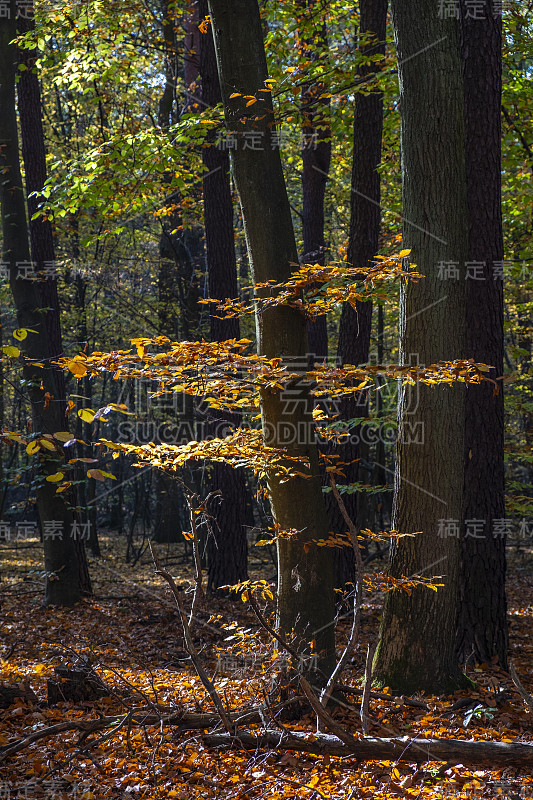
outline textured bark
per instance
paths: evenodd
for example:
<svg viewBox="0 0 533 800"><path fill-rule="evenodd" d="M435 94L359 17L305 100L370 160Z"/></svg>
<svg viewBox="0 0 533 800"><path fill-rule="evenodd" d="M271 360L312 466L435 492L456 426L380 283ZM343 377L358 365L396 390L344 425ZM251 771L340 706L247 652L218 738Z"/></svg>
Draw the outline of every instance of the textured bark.
<svg viewBox="0 0 533 800"><path fill-rule="evenodd" d="M40 218L31 219L38 210L39 197L46 180L46 161L40 86L35 64L38 51L20 49L19 54L20 63L27 67L18 76L17 90L22 152L24 166L31 254L37 272L45 270L46 264L55 264L55 250L51 221ZM38 290L43 308L50 309L44 316L51 353L54 361L63 354L57 277L49 277L39 282ZM60 429L64 428L66 405L66 388L63 370L50 364L50 369L54 371L54 381L57 394L54 399L56 417ZM85 594L92 593L84 543L80 540L76 544L81 592ZM96 526L96 508L83 517L90 522L92 554L99 554ZM18 19L18 33L25 33L34 28L33 20ZM65 521L66 528L73 518L67 514ZM92 446L85 455L92 458ZM48 548L49 542L44 539L44 550ZM82 336L82 342L87 338Z"/></svg>
<svg viewBox="0 0 533 800"><path fill-rule="evenodd" d="M214 463L210 474L209 491L220 490L222 496L213 498L208 510L213 517L210 534L207 539L208 591L217 591L222 585L232 585L247 578L247 486L244 469L233 470L228 464ZM203 149L203 161L206 171L203 180L203 194L206 252L208 275L209 297L222 299L238 297L237 267L235 252L233 216L233 203L230 181L230 165L228 152L215 146L214 134ZM212 32L210 27L200 40L200 70L202 85L202 100L208 107L214 107L222 101ZM220 341L240 338L239 318L219 319L216 310L210 315L211 341ZM226 435L242 421L237 414L218 415L212 426L214 435L220 435L217 427L227 428L221 434ZM207 0L199 0L198 17L203 20L208 14Z"/></svg>
<svg viewBox="0 0 533 800"><path fill-rule="evenodd" d="M195 269L198 265L201 248L201 229L185 230L179 235L171 233L180 227L182 221L179 209L174 208L163 218L159 244L160 263L158 277L158 311L160 332L175 341L189 339L196 326L198 290L194 279ZM172 124L176 122L179 116L177 86L179 74L178 47L171 3L167 0L162 0L162 31L164 51L163 70L165 82L158 109L158 123L161 129L168 133ZM165 474L158 473L156 480L156 493L155 516L153 530L154 540L160 543L175 543L182 540L184 498L178 484ZM181 422L189 426L191 433L194 427L194 414L192 397L185 397ZM189 83L193 80L193 65L191 49L186 46L183 61L183 72L187 71ZM179 192L174 192L168 203L177 205L179 201ZM168 173L163 176L163 182L169 183L172 177ZM192 24L191 19L186 22L190 33ZM188 95L184 101L188 105ZM188 43L192 44L188 35Z"/></svg>
<svg viewBox="0 0 533 800"><path fill-rule="evenodd" d="M328 734L315 734L310 741L308 734L299 732L289 732L285 738L274 732L262 734L258 736L242 733L237 737L233 737L228 734L208 734L203 737L204 744L213 747L228 747L255 751L260 749L284 751L291 750L319 755L353 756L362 761L379 761L383 760L402 761L421 764L430 761L441 761L453 764L464 764L497 768L514 767L522 770L533 767L533 748L530 744L471 741L447 739L410 739L406 737L394 739L381 739L367 738L354 740L353 745L349 746L336 737Z"/></svg>
<svg viewBox="0 0 533 800"><path fill-rule="evenodd" d="M468 262L484 262L480 281L477 275L467 278L466 330L468 355L494 368L489 376L494 379L503 375L504 335L503 280L495 275L494 262L503 261L503 240L501 206L501 116L502 20L489 3L482 19L469 18L463 8L462 30L469 238ZM457 651L461 661L489 662L495 657L506 668L508 642L505 588L505 538L501 533L494 536L494 521L505 518L504 473L504 416L503 383L499 382L499 393L495 395L489 383L471 387L466 396L464 520L484 520L483 538L467 537L468 525L462 539L457 632Z"/></svg>
<svg viewBox="0 0 533 800"><path fill-rule="evenodd" d="M391 0L399 63L402 124L401 136L404 228L404 245L412 249L411 259L425 278L402 288L400 311L400 359L405 365L415 353L422 365L466 356L465 304L466 284L463 266L458 280L439 279L438 262L452 261L464 266L468 245L462 75L458 20L438 18L432 0L423 0L415 5L409 0ZM409 594L394 591L386 596L374 675L393 689L408 693L418 690L434 693L449 691L464 682L455 653L459 539L448 535L447 520L462 520L463 504L465 389L459 385L449 387L419 387L417 404L409 387L400 389L399 422L393 527L405 534L420 532L413 538L400 539L391 561L391 576L442 575L444 585L435 592L421 586ZM413 425L422 426L422 442L410 439Z"/></svg>
<svg viewBox="0 0 533 800"><path fill-rule="evenodd" d="M377 170L381 160L383 117L383 98L381 92L376 91L368 94L356 93L355 98L353 165L352 169L350 230L347 258L350 265L365 267L372 262L378 250L381 215L380 200L380 176ZM338 359L340 364L363 364L368 362L372 321L372 302L358 302L355 310L348 302L343 305L339 330ZM371 33L372 40L361 43L361 52L366 55L385 53L385 42L388 0L360 0L360 35L366 38ZM346 463L344 483L355 483L359 478L359 459L368 450L356 440L361 436L361 425L351 430L354 441L339 448L340 459ZM347 420L368 415L368 404L366 394L344 398L340 405L340 418ZM338 551L336 562L336 578L341 583L354 580L355 568L352 548ZM330 496L329 509L332 528L335 533L346 532L346 526L338 508ZM362 498L355 494L345 495L344 501L351 518L356 521ZM380 70L379 61L366 65L360 65L358 71L359 77L370 76Z"/></svg>
<svg viewBox="0 0 533 800"><path fill-rule="evenodd" d="M268 77L261 22L257 0L236 0L230 4L222 0L209 0L227 129L237 132L238 147L232 151L232 168L242 207L247 244L254 283L270 280L283 281L291 275L291 263L297 263L296 245L279 151L272 147L273 112L270 93L266 92L264 82ZM321 486L311 413L312 407L308 389L303 380L297 384L290 409L279 392L263 392L261 398L262 425L266 443L275 446L285 445L290 456L309 458L309 477L292 479L283 484L277 476L271 474L268 481L270 501L275 522L284 530L295 529L301 532L289 539L278 541L278 591L277 624L283 634L289 635L294 628L299 639L297 645L304 652L310 652L307 643L314 639L321 669L327 674L331 672L335 659L333 619L334 611L332 560L323 549L311 546L306 554L304 544L327 535L327 522ZM286 306L271 309L256 318L259 352L269 357L281 357L287 365L293 363L301 370L308 346L305 318L296 311ZM245 149L242 133L255 130L262 135L263 150ZM248 108L243 97L229 99L234 92L265 98ZM288 431L291 440L282 439Z"/></svg>
<svg viewBox="0 0 533 800"><path fill-rule="evenodd" d="M18 63L18 54L15 46L9 43L16 37L16 2L11 0L9 18L0 19L0 129L0 166L3 176L0 186L3 238L3 261L10 265L10 281L19 327L33 329L37 333L29 333L22 343L22 348L26 356L45 365L41 370L26 363L23 372L31 402L33 430L50 434L63 429L65 422L60 403L64 396L57 370L49 362L58 354L51 339L49 318L52 312L42 313L47 304L41 296L36 280L21 279L18 275L17 263L31 261L24 193L21 179L15 99L15 79ZM70 536L71 515L60 495L56 494L55 487L44 480L47 475L57 472L64 461L58 447L58 454L40 455L37 506L42 529L46 520L63 522L63 539L45 539L44 558L47 573L45 603L70 606L80 598L80 585L75 542ZM53 399L47 405L45 395L48 391ZM58 318L58 307L56 302L55 313Z"/></svg>
<svg viewBox="0 0 533 800"><path fill-rule="evenodd" d="M302 102L301 106L303 119L302 130L303 145L302 150L302 231L304 252L303 259L304 263L324 263L325 238L324 233L324 201L331 159L331 131L329 125L329 99L320 99L320 95L326 92L324 84L310 81L302 88ZM298 0L298 6L303 27L300 46L306 58L316 62L327 49L327 32L325 24L316 19L318 10L316 0ZM327 315L321 315L316 321L308 323L309 354L311 362L324 360L328 354ZM312 33L308 33L310 24Z"/></svg>

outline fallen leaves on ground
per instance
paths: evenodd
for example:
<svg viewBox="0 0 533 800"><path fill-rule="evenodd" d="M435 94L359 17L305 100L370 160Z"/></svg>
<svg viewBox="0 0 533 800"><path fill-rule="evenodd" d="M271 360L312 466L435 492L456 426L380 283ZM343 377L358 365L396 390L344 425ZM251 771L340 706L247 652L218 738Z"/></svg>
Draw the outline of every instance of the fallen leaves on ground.
<svg viewBox="0 0 533 800"><path fill-rule="evenodd" d="M253 800L261 798L412 798L533 797L533 778L516 770L491 770L438 763L423 765L389 762L367 762L293 752L210 751L202 743L202 730L181 730L177 724L122 724L129 706L152 708L169 718L176 712L213 712L211 703L186 654L178 614L162 580L156 577L147 553L134 568L124 563L125 540L113 535L102 538L104 558L90 562L95 596L72 609L46 609L41 606L40 542L1 548L3 557L0 684L33 690L37 700L18 698L0 712L0 748L56 724L111 718L104 729L85 736L77 729L35 740L0 764L0 797L82 800L155 800L201 798L208 800ZM492 664L467 669L477 688L445 698L428 697L396 698L387 689L374 693L370 701L371 736L386 737L401 735L529 743L533 738L533 712L521 699L507 673ZM228 709L243 712L260 702L268 691L277 658L252 614L243 603L211 598L201 611L194 632L196 646ZM511 656L526 690L533 690L533 552L523 549L512 554L508 585ZM88 658L113 695L88 702L61 702L49 708L46 703L46 683L58 665L73 664L80 657ZM345 708L335 710L335 718L355 736L360 736L359 696L367 642L377 634L379 605L368 603L363 609L362 642L343 681L354 689ZM183 585L192 584L192 570L183 557L182 544L165 547L171 570ZM278 723L294 730L316 732L316 719L310 712L297 721ZM340 624L339 647L348 635L348 619ZM259 725L247 727L259 733Z"/></svg>

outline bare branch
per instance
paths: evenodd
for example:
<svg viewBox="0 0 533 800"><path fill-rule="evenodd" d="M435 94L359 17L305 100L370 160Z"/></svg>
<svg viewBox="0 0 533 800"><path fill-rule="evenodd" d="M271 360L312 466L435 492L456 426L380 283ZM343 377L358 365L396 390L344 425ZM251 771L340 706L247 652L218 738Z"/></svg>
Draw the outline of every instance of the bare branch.
<svg viewBox="0 0 533 800"><path fill-rule="evenodd" d="M162 569L150 542L150 548L157 572L167 582L176 601L180 616L184 633L185 646L192 660L198 675L210 697L219 715L224 726L229 733L233 733L235 726L233 725L212 681L210 679L202 665L192 639L188 622L179 589L171 575L167 571Z"/></svg>

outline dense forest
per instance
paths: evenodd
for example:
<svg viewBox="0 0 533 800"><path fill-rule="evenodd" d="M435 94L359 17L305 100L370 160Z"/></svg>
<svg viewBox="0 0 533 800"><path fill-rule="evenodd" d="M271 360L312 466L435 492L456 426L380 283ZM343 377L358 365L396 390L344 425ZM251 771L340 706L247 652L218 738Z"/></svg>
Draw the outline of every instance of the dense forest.
<svg viewBox="0 0 533 800"><path fill-rule="evenodd" d="M0 0L0 798L26 800L341 798L533 797L533 214L532 167L533 4L526 0L235 0Z"/></svg>

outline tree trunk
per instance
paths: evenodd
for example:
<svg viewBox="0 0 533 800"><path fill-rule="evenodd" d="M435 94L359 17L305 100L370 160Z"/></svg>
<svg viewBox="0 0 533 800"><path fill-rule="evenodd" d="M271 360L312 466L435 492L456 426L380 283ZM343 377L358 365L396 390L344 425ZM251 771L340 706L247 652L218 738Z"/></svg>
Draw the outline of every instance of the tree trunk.
<svg viewBox="0 0 533 800"><path fill-rule="evenodd" d="M463 7L462 34L469 236L466 320L468 356L493 367L490 378L500 378L504 372L503 281L493 264L503 261L503 240L501 206L501 120L502 18L490 2L481 20L470 18ZM503 384L500 380L498 394L494 395L491 383L470 387L466 394L464 535L461 541L461 564L457 629L457 650L460 661L489 662L497 656L500 665L506 668L508 640L506 613L505 576L504 415ZM484 523L477 526L468 524L469 520L480 520Z"/></svg>
<svg viewBox="0 0 533 800"><path fill-rule="evenodd" d="M58 324L59 314L57 300L53 306L55 312L43 312L51 303L42 298L38 281L21 277L18 265L30 262L30 252L24 193L21 179L15 99L15 79L18 63L18 54L15 46L9 43L16 37L16 1L10 2L10 17L0 19L0 106L3 110L0 116L1 166L3 178L0 184L0 199L2 211L3 245L3 261L8 263L10 268L10 283L16 309L18 326L36 331L28 334L22 343L24 354L29 359L41 362L45 366L41 369L26 362L23 371L32 407L33 431L52 434L65 428L65 418L61 406L64 401L64 386L51 362L60 353L53 348L58 342L51 339L51 329ZM46 482L46 476L58 472L64 461L59 445L56 453L41 451L37 457L40 461L37 494L37 506L43 534L45 567L47 573L45 603L57 605L70 605L80 599L80 583L75 542L71 536L72 516L53 483ZM46 522L58 523L61 538L47 536ZM51 396L47 403L46 392Z"/></svg>
<svg viewBox="0 0 533 800"><path fill-rule="evenodd" d="M182 219L178 209L173 209L161 220L162 228L159 243L160 262L158 275L159 329L161 333L176 341L181 337L187 339L194 317L195 301L193 283L194 265L187 243L189 232L182 229L181 238L171 232L180 227ZM162 0L162 30L164 50L164 60L163 67L165 82L158 109L158 124L166 134L178 117L178 104L177 87L179 74L178 51L174 21L169 0ZM182 541L182 513L183 497L178 482L159 471L156 477L156 497L153 536L157 543L176 543ZM185 397L181 420L192 432L194 425L192 397ZM177 191L168 203L179 204L179 197ZM162 181L170 182L170 174L165 174Z"/></svg>
<svg viewBox="0 0 533 800"><path fill-rule="evenodd" d="M221 496L212 498L208 510L212 517L211 530L207 540L208 591L217 591L222 585L232 585L247 578L247 484L243 469L233 469L228 465L214 462L210 472L210 491L221 490ZM233 216L233 201L231 192L229 154L216 146L214 134L203 149L203 164L207 171L203 179L203 197L209 296L223 300L238 297L237 267L235 252ZM218 78L216 58L211 27L200 38L200 72L202 83L202 100L209 107L213 107L222 101ZM240 327L238 318L220 320L215 309L210 318L211 341L220 341L240 338ZM211 421L210 433L218 437L221 433L217 428L228 428L227 433L241 424L240 415L211 412L211 418L215 413L218 419ZM208 14L207 0L199 0L198 17L203 20Z"/></svg>
<svg viewBox="0 0 533 800"><path fill-rule="evenodd" d="M325 195L331 160L331 131L329 125L329 99L320 99L321 95L327 92L323 82L306 82L302 90L302 101L301 106L303 119L302 130L302 231L304 252L303 259L304 263L325 263L324 208ZM321 58L327 50L327 31L325 23L316 19L318 12L316 0L298 0L302 25L300 46L309 60L314 61ZM325 360L328 355L327 315L320 315L315 321L308 323L309 356L311 363Z"/></svg>
<svg viewBox="0 0 533 800"><path fill-rule="evenodd" d="M272 147L273 113L271 96L264 83L268 77L258 0L209 0L227 129L236 133L238 147L232 151L232 167L241 203L248 249L254 283L287 280L291 273L291 264L297 263L296 244L279 151ZM330 555L314 545L305 550L305 544L327 536L327 521L322 493L309 390L303 380L297 384L289 404L280 392L261 392L261 413L265 444L272 446L286 446L289 456L309 458L309 477L291 479L283 484L278 476L269 474L268 489L275 523L283 530L296 529L299 534L278 541L278 587L277 626L286 637L295 629L300 652L310 653L309 642L314 642L320 668L329 676L335 661L333 575ZM279 306L257 315L258 352L270 358L279 357L293 369L305 371L308 348L306 319L289 306ZM245 148L246 134L255 133L261 138L261 149ZM245 97L229 98L235 92L263 98L248 108Z"/></svg>
<svg viewBox="0 0 533 800"><path fill-rule="evenodd" d="M400 360L406 365L414 354L422 365L466 357L464 266L468 243L462 78L459 23L453 19L439 19L432 0L414 4L408 0L392 0L400 79L404 244L412 250L411 259L425 278L402 287L400 311ZM435 592L425 587L414 588L411 594L397 591L386 595L374 676L395 690L407 693L421 690L437 694L460 686L464 680L456 659L455 642L459 564L459 532L463 506L465 387L420 387L412 393L407 385L400 389L399 420L393 527L404 534L417 533L413 538L400 539L392 557L391 576L443 575L442 586ZM443 280L439 267L444 261L456 264L458 279Z"/></svg>
<svg viewBox="0 0 533 800"><path fill-rule="evenodd" d="M352 170L350 231L347 257L349 264L358 267L369 266L377 254L381 219L380 196L380 176L377 170L381 160L383 117L383 98L381 92L375 91L368 94L356 92L355 97L353 165ZM348 302L343 305L339 331L338 360L340 364L363 364L368 363L372 322L372 301L358 302L355 310ZM385 46L388 0L360 0L360 37L372 36L372 41L363 41L360 46L361 53L367 56L385 53ZM345 462L343 483L349 484L358 481L360 474L359 459L369 452L363 441L363 425L358 425L350 431L352 441L339 448L340 461ZM367 394L345 397L339 405L339 418L345 420L368 416ZM352 548L336 551L336 577L340 585L354 580L355 568ZM332 495L328 495L330 518L334 533L346 533L346 525ZM354 493L343 497L350 519L361 521L362 496ZM359 66L358 73L360 77L370 77L381 69L379 61Z"/></svg>

